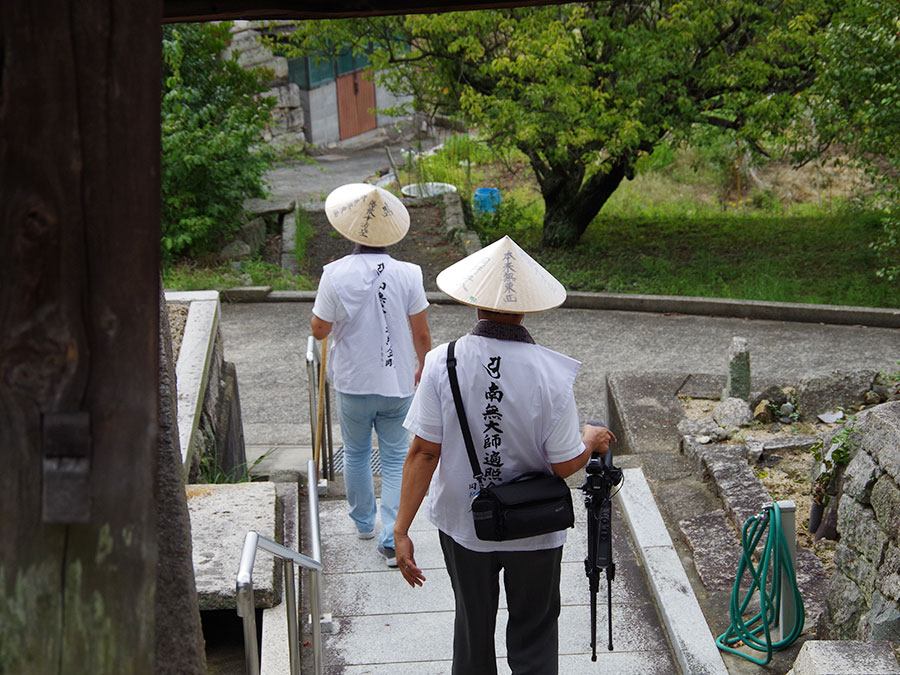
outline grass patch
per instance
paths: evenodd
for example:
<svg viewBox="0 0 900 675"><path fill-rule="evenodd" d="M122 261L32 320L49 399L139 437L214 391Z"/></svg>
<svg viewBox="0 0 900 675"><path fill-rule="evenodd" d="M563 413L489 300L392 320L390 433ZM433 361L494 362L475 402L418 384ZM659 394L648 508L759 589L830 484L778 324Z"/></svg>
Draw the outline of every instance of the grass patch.
<svg viewBox="0 0 900 675"><path fill-rule="evenodd" d="M310 240L315 236L315 230L310 220L308 212L302 208L295 209L295 243L294 254L300 268L302 269L306 262L307 247Z"/></svg>
<svg viewBox="0 0 900 675"><path fill-rule="evenodd" d="M578 246L571 250L534 250L532 254L570 290L579 291L673 295L893 308L900 307L900 297L896 284L873 275L878 263L868 243L878 231L878 214L855 213L842 215L809 215L781 216L732 214L686 220L678 217L642 218L600 218L591 225Z"/></svg>
<svg viewBox="0 0 900 675"><path fill-rule="evenodd" d="M269 286L274 290L310 290L314 287L306 277L293 274L277 265L254 259L211 267L203 267L191 262L180 263L163 270L163 284L165 289L178 291L221 290L243 286Z"/></svg>

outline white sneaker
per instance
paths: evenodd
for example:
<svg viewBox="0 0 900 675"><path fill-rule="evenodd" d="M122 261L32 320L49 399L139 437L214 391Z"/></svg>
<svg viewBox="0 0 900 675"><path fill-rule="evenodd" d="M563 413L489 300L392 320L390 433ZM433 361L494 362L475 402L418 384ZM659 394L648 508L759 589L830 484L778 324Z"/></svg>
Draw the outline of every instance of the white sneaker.
<svg viewBox="0 0 900 675"><path fill-rule="evenodd" d="M375 534L374 530L366 532L358 531L357 534L358 539L365 540L374 538Z"/></svg>
<svg viewBox="0 0 900 675"><path fill-rule="evenodd" d="M396 556L394 548L379 545L377 548L378 553L380 553L384 558L387 566L392 567L396 567L397 565Z"/></svg>

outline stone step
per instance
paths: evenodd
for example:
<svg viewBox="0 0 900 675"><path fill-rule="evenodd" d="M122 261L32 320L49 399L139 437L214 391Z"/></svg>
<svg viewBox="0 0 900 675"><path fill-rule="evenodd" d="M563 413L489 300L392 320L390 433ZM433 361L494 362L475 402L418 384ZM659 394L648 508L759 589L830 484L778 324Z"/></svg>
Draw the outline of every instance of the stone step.
<svg viewBox="0 0 900 675"><path fill-rule="evenodd" d="M200 610L236 609L236 576L239 568L245 535L252 530L263 536L281 542L283 538L283 509L277 497L276 484L269 482L250 482L233 484L192 484L185 487L191 523L192 556ZM283 579L281 564L270 554L258 551L253 571L254 598L257 607L263 608L272 607L281 601Z"/></svg>
<svg viewBox="0 0 900 675"><path fill-rule="evenodd" d="M801 648L791 670L786 675L892 675L900 673L900 666L888 642L837 641L807 641Z"/></svg>
<svg viewBox="0 0 900 675"><path fill-rule="evenodd" d="M741 548L739 544L739 536L723 510L719 510L679 521L679 527L693 554L694 565L705 588L711 591L731 589L733 585L741 556Z"/></svg>

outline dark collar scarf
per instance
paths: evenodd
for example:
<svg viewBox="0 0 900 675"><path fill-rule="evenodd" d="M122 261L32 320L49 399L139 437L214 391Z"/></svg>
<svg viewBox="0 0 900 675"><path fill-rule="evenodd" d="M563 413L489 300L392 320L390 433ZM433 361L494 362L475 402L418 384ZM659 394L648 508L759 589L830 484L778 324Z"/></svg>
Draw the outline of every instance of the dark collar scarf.
<svg viewBox="0 0 900 675"><path fill-rule="evenodd" d="M520 324L511 324L495 322L481 318L471 332L472 335L511 341L523 342L531 344L536 344L525 327Z"/></svg>
<svg viewBox="0 0 900 675"><path fill-rule="evenodd" d="M353 249L352 254L364 254L368 253L373 254L383 254L387 253L386 247L374 247L361 244L356 244L355 248Z"/></svg>

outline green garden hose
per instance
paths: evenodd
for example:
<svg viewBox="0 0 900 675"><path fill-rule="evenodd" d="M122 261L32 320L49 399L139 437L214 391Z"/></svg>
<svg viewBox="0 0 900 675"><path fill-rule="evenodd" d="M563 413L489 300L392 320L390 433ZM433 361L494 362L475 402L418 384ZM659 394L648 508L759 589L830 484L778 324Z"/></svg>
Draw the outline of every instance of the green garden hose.
<svg viewBox="0 0 900 675"><path fill-rule="evenodd" d="M765 507L759 514L748 519L742 530L742 554L730 600L730 628L716 639L717 646L722 650L735 654L760 665L768 665L773 652L787 648L798 638L803 629L805 618L803 602L796 580L794 567L781 523L781 513L777 502ZM788 581L796 610L794 624L790 632L780 641L772 643L771 629L778 626L782 595L782 572ZM759 592L759 612L748 621L744 621L744 615L754 596ZM754 650L766 653L766 659L756 658L736 648L739 642ZM744 598L740 599L741 582L745 572L749 573L751 582ZM753 562L756 547L767 531L768 535L757 565Z"/></svg>

